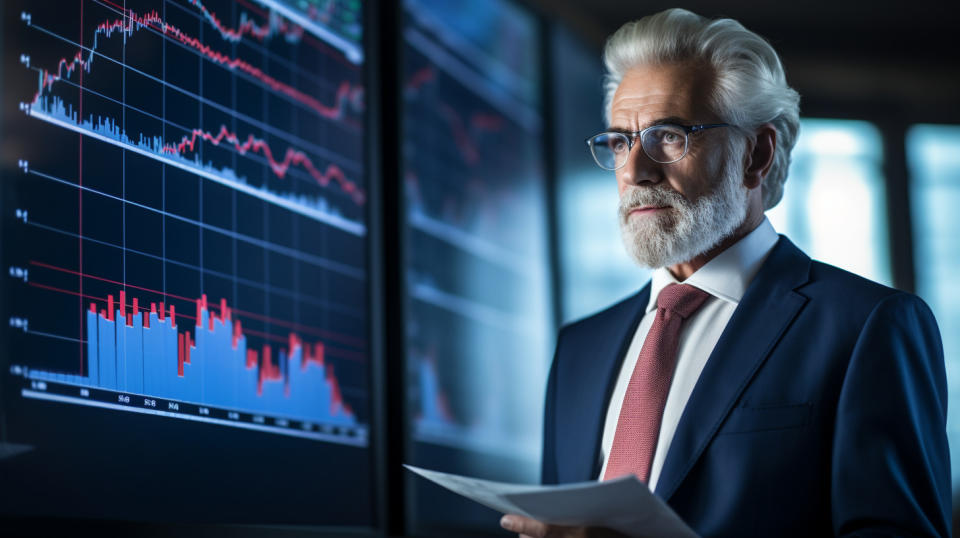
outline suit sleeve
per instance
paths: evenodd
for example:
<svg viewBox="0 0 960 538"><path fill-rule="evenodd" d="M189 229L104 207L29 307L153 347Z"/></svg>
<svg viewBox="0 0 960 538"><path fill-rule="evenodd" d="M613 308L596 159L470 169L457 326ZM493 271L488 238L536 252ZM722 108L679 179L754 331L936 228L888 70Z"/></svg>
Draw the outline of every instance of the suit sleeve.
<svg viewBox="0 0 960 538"><path fill-rule="evenodd" d="M846 371L838 402L832 458L831 497L834 534L856 536L950 536L951 486L949 454L946 432L947 391L943 351L936 322L929 308L917 296L898 292L881 300L870 314L859 336Z"/></svg>
<svg viewBox="0 0 960 538"><path fill-rule="evenodd" d="M541 480L544 485L556 484L558 481L556 455L555 416L556 378L557 362L559 354L559 346L563 333L562 329L558 337L557 352L555 352L548 376L545 400L544 413L543 440Z"/></svg>

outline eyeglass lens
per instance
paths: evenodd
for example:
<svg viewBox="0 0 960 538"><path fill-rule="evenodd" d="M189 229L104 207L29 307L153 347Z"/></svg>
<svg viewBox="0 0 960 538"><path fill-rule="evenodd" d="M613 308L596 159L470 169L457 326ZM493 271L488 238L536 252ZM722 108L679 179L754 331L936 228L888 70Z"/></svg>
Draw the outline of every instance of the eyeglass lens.
<svg viewBox="0 0 960 538"><path fill-rule="evenodd" d="M687 137L685 131L678 126L666 125L658 125L643 131L640 142L646 155L656 162L665 163L671 163L679 160L685 155L687 144ZM609 132L599 134L593 138L591 148L594 158L601 167L610 170L618 169L625 164L631 147L629 135L622 133Z"/></svg>

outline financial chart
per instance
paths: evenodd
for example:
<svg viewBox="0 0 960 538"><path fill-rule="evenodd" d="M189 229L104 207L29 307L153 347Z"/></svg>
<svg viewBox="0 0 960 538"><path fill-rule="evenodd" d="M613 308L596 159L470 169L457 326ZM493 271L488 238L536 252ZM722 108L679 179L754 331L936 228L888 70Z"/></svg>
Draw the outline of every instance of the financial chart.
<svg viewBox="0 0 960 538"><path fill-rule="evenodd" d="M531 14L509 2L405 0L402 145L405 228L406 356L410 451L413 462L436 469L511 481L537 481L539 474L543 394L551 347L547 263L543 152L543 122L540 111L539 28ZM483 527L497 521L488 513L481 514L441 493L416 488L412 499L414 528Z"/></svg>
<svg viewBox="0 0 960 538"><path fill-rule="evenodd" d="M91 426L84 446L94 454L121 423L132 438L150 437L152 451L180 450L193 434L253 460L261 450L273 451L273 463L246 483L244 501L184 515L184 519L240 520L265 516L243 508L257 503L250 489L305 473L318 482L294 488L308 497L268 511L267 520L361 525L369 521L366 177L363 163L364 95L361 5L358 0L70 0L51 6L28 2L3 2L2 135L4 139L2 208L2 286L5 442L53 456L58 422L79 416ZM344 492L320 485L318 479L340 476L351 484ZM295 512L291 507L319 500L329 501L325 508ZM153 480L158 498L172 484L159 476ZM284 461L283 454L313 454L312 461ZM148 456L124 453L125 466ZM211 474L226 466L211 454ZM149 519L151 508L137 509Z"/></svg>

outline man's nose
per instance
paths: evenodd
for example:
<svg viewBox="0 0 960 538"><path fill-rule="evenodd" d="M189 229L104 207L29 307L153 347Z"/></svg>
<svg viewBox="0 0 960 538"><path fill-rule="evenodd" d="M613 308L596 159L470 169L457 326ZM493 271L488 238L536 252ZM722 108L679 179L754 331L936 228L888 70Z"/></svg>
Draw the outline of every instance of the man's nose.
<svg viewBox="0 0 960 538"><path fill-rule="evenodd" d="M651 159L643 149L638 139L628 154L627 161L619 171L619 178L623 183L631 185L638 185L642 183L657 183L663 180L662 170L662 165Z"/></svg>

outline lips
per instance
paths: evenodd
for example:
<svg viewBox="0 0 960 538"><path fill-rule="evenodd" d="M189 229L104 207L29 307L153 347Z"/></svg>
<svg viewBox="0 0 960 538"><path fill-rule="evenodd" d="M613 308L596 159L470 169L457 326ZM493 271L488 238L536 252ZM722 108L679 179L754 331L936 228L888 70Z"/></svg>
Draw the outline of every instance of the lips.
<svg viewBox="0 0 960 538"><path fill-rule="evenodd" d="M669 208L669 206L645 206L641 207L637 207L630 210L629 214L632 215L637 214L641 215L652 214Z"/></svg>

